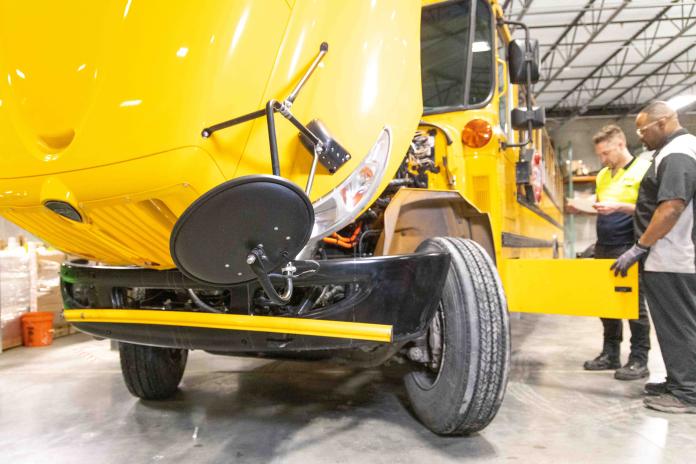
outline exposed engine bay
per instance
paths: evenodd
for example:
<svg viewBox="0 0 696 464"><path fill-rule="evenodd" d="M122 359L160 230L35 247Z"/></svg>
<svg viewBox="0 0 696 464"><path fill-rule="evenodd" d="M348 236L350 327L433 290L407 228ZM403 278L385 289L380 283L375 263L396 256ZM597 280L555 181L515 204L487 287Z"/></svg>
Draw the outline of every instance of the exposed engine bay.
<svg viewBox="0 0 696 464"><path fill-rule="evenodd" d="M296 287L289 302L280 304L269 299L257 281L243 286L235 286L230 288L178 289L128 288L115 289L112 297L115 307L229 313L238 313L240 308L249 308L249 314L272 316L301 316L316 312L341 301L356 291L355 284L329 284L318 287ZM401 188L428 188L428 172L437 173L441 170L435 165L434 130L426 131L420 130L415 133L412 142L395 177L371 206L352 223L341 230L322 239L318 244L314 257L317 261L356 257L369 257L375 255L376 246L383 231L384 213L395 193ZM72 296L76 303L87 306L90 300L89 289L76 287ZM277 274L273 282L283 286Z"/></svg>

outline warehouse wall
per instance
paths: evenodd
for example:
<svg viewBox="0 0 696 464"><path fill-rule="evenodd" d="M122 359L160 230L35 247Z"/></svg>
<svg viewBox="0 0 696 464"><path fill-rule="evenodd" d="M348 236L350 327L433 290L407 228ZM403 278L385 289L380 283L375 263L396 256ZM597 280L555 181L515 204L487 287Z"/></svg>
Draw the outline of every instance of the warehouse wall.
<svg viewBox="0 0 696 464"><path fill-rule="evenodd" d="M599 170L601 166L594 153L591 137L606 124L617 124L623 129L627 136L628 147L635 156L644 150L635 132L635 118L631 117L618 119L612 118L586 118L573 120L563 125L556 121L550 121L548 129L556 147L566 147L570 141L573 147L573 159L581 159L593 170ZM692 134L696 134L696 112L680 116L680 121Z"/></svg>
<svg viewBox="0 0 696 464"><path fill-rule="evenodd" d="M1 217L0 218L0 242L5 241L10 237L16 237L21 235L27 238L32 238L33 236L26 231L20 228L14 224Z"/></svg>

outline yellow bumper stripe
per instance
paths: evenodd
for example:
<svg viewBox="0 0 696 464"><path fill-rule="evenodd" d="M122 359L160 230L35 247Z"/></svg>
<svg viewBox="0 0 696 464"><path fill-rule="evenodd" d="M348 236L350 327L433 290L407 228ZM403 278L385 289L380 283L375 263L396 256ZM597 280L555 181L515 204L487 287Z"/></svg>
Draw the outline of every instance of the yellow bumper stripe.
<svg viewBox="0 0 696 464"><path fill-rule="evenodd" d="M66 320L73 323L89 322L96 323L142 324L180 326L233 330L282 333L388 342L392 340L392 325L297 318L258 316L171 311L115 309L66 309L63 314Z"/></svg>

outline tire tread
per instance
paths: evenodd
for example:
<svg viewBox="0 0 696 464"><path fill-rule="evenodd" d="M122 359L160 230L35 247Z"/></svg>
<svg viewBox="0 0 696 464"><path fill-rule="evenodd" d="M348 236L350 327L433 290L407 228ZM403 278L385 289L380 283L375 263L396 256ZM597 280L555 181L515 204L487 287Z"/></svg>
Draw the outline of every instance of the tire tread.
<svg viewBox="0 0 696 464"><path fill-rule="evenodd" d="M446 435L458 435L474 433L486 427L495 416L502 402L507 381L510 354L509 325L506 302L496 267L483 248L472 240L450 237L430 239L423 244L427 247L447 251L451 254L450 276L454 291L461 300L466 300L465 288L472 289L474 305L465 316L465 338L470 345L456 380L465 384L446 400L453 404L445 405L444 412L450 408L457 413L446 413L442 419L428 415L426 424L435 432ZM414 390L414 382L407 382L407 389ZM437 403L441 399L431 398L430 403ZM410 390L409 394L414 402L414 392ZM473 381L473 389L469 383Z"/></svg>
<svg viewBox="0 0 696 464"><path fill-rule="evenodd" d="M150 400L159 400L171 397L177 390L185 369L188 351L180 350L180 359L175 362L171 357L172 349L132 344L121 342L119 346L121 368L124 381L130 393L139 398Z"/></svg>

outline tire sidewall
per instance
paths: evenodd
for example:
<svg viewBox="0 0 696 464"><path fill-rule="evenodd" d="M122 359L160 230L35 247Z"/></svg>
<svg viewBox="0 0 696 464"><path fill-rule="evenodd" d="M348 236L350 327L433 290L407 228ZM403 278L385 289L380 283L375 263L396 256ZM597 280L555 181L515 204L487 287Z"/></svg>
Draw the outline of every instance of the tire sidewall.
<svg viewBox="0 0 696 464"><path fill-rule="evenodd" d="M437 238L424 241L417 251L422 252L449 252L452 257L449 270L441 296L439 309L443 312L444 327L443 331L443 357L440 370L434 382L429 385L424 374L417 372L406 374L405 385L414 411L420 420L433 431L440 434L460 434L480 430L492 419L501 404L507 379L507 367L509 363L509 329L505 299L500 281L492 261L481 247L473 241L467 240L467 245L474 245L474 253L485 259L485 267L494 274L496 289L490 288L488 295L498 304L495 309L506 312L501 314L502 350L506 351L502 362L502 383L489 413L483 412L486 419L481 420L481 400L476 411L469 412L476 395L484 395L486 378L481 372L489 366L481 366L480 353L482 322L479 318L478 301L473 276L459 255L462 244L455 245L460 239L449 239ZM468 247L467 252L473 251Z"/></svg>

